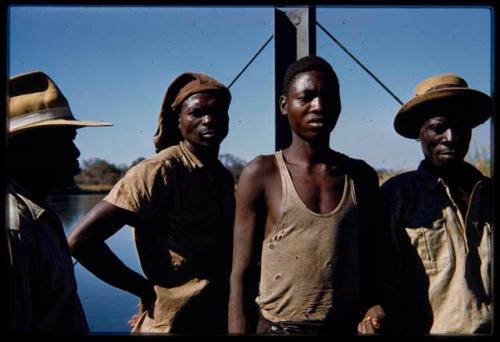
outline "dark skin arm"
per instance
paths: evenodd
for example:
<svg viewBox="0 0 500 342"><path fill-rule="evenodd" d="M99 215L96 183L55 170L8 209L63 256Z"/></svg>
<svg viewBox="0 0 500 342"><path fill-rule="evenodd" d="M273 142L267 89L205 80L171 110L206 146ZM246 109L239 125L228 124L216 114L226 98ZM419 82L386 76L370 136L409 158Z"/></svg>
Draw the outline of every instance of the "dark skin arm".
<svg viewBox="0 0 500 342"><path fill-rule="evenodd" d="M236 207L234 231L233 261L230 282L230 294L228 312L228 333L245 333L252 332L251 316L257 312L257 308L254 302L254 290L257 286L258 280L255 276L256 257L258 246L261 240L266 217L265 194L265 168L266 160L258 158L246 166L241 174L236 195Z"/></svg>
<svg viewBox="0 0 500 342"><path fill-rule="evenodd" d="M379 264L380 260L379 251L379 242L381 238L380 226L381 222L380 217L381 210L380 205L380 197L378 183L378 176L374 170L363 167L364 171L359 173L355 180L356 186L356 192L359 203L361 225L360 244L360 258L362 290L362 297L365 314L362 320L358 325L358 334L378 334L383 327L383 320L386 314L383 308L380 304L380 291L377 285L380 283Z"/></svg>
<svg viewBox="0 0 500 342"><path fill-rule="evenodd" d="M100 279L111 285L138 296L141 300L140 310L143 311L154 301L156 296L152 284L144 277L126 266L111 250L106 244L105 241L125 225L135 226L138 221L138 217L133 213L115 206L105 201L101 201L87 214L68 237L68 242L71 254L88 270Z"/></svg>

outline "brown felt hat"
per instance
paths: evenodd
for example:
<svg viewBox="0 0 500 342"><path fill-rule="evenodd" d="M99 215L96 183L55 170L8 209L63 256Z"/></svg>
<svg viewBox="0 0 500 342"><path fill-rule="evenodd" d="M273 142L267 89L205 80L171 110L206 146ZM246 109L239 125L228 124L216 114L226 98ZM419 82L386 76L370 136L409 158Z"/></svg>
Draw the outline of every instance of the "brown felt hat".
<svg viewBox="0 0 500 342"><path fill-rule="evenodd" d="M220 94L230 103L231 97L229 89L224 85L210 76L199 73L187 72L180 75L174 79L167 89L165 94L159 115L157 130L154 136L153 140L156 152L158 152L166 148L179 143L182 139L178 121L178 111L184 101L192 95L204 92L216 92Z"/></svg>
<svg viewBox="0 0 500 342"><path fill-rule="evenodd" d="M54 81L42 71L35 71L15 76L10 78L8 91L9 95L9 136L11 137L32 129L51 126L73 126L76 128L91 126L109 126L113 124L105 122L82 121L75 119L71 111L67 100L58 88Z"/></svg>
<svg viewBox="0 0 500 342"><path fill-rule="evenodd" d="M473 128L486 121L492 115L492 101L491 97L484 93L470 88L464 79L454 74L447 73L435 76L425 79L416 86L414 97L402 106L395 118L394 123L394 127L398 134L411 139L417 139L419 136L420 129L425 122L433 116L442 115L450 115L458 117L468 124Z"/></svg>

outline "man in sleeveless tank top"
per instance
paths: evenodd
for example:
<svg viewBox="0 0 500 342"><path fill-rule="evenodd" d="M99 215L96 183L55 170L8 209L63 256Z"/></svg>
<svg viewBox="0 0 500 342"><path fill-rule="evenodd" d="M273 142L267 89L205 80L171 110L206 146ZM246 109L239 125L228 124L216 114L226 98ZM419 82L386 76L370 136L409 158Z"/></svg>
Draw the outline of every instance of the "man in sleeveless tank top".
<svg viewBox="0 0 500 342"><path fill-rule="evenodd" d="M297 61L288 68L284 80L283 94L279 100L282 114L287 115L292 131L292 142L289 147L272 155L257 157L244 168L238 184L229 308L229 333L269 333L273 334L308 333L346 334L373 333L378 329L385 314L378 304L377 258L378 252L378 178L376 172L367 164L330 149L329 144L330 134L335 126L341 110L338 79L330 64L320 57L308 56Z"/></svg>

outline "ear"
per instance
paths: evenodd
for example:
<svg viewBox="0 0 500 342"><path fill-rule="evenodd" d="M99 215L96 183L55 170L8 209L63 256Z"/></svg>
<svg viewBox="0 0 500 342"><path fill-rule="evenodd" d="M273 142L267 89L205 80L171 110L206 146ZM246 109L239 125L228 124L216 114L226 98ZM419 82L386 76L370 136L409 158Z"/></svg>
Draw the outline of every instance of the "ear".
<svg viewBox="0 0 500 342"><path fill-rule="evenodd" d="M279 104L280 110L283 116L288 114L287 103L287 98L283 95L281 95L279 99Z"/></svg>

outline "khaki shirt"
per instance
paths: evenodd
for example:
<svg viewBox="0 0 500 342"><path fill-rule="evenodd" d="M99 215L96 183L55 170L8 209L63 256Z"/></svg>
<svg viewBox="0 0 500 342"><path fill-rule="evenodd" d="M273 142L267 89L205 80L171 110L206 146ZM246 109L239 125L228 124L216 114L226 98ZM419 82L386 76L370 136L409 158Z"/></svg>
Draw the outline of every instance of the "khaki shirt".
<svg viewBox="0 0 500 342"><path fill-rule="evenodd" d="M180 145L170 147L160 152L150 159L143 161L129 170L122 180L118 182L104 200L116 206L137 213L141 222L134 230L136 246L142 268L146 276L154 286L158 297L154 306L141 319L133 331L150 332L203 332L210 331L223 332L227 327L227 313L228 283L231 260L232 230L234 215L234 182L231 174L218 160L214 167L208 169L181 141Z"/></svg>
<svg viewBox="0 0 500 342"><path fill-rule="evenodd" d="M35 202L30 194L13 181L9 181L8 190L9 223L6 227L9 257L9 263L7 275L8 307L7 318L9 331L15 333L85 333L89 331L82 306L78 297L72 262L64 230L57 216L48 208L47 204Z"/></svg>
<svg viewBox="0 0 500 342"><path fill-rule="evenodd" d="M385 183L382 188L384 207L383 259L382 263L385 268L383 281L385 305L401 332L405 334L418 334L425 333L440 334L445 333L456 334L482 332L488 332L492 317L491 296L491 217L492 205L490 195L490 180L469 164L464 164L462 169L456 171L474 181L475 186L464 218L450 194L450 190L442 179L437 178L428 172L423 161L417 170L396 176Z"/></svg>

